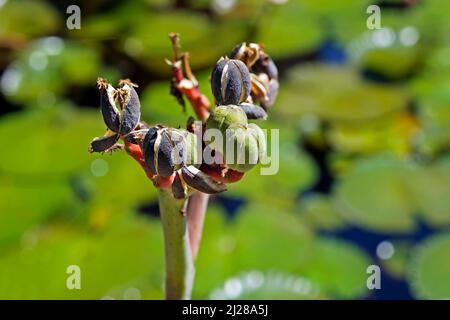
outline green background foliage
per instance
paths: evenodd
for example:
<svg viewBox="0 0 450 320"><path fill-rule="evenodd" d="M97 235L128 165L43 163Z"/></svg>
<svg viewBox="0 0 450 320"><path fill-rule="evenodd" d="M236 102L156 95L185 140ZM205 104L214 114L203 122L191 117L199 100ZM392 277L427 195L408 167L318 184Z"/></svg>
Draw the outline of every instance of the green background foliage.
<svg viewBox="0 0 450 320"><path fill-rule="evenodd" d="M3 138L0 161L0 299L162 299L164 270L162 231L158 216L156 191L136 163L125 154L99 155L86 152L91 139L104 133L95 81L99 75L114 83L121 78L129 78L138 84L144 121L183 127L192 111L188 107L185 114L169 92L170 70L163 59L173 57L167 33L180 32L183 50L190 51L192 66L203 92L212 100L208 78L215 62L243 40L263 43L280 68L281 89L263 129L280 129L280 171L274 176L260 176L258 167L247 174L241 182L230 185L228 193L211 199L196 269L193 298L246 299L351 299L404 298L445 299L450 297L450 153L450 45L448 16L450 4L430 1L385 1L381 9L382 30L369 30L366 25L368 0L331 1L291 0L281 6L258 0L198 0L78 1L81 11L81 29L66 29L68 1L0 0L0 134ZM372 291L366 287L368 265L381 265L383 289ZM81 290L66 289L67 266L81 266ZM396 250L388 260L377 255L377 245L387 239Z"/></svg>

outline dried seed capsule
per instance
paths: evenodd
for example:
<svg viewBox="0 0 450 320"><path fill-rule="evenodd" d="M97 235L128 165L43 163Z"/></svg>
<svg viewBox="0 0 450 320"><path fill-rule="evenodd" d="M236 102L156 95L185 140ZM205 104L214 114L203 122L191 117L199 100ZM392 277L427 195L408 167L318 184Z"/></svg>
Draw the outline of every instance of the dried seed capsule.
<svg viewBox="0 0 450 320"><path fill-rule="evenodd" d="M230 55L229 55L231 59L235 59L242 60L243 56L245 53L246 48L246 44L247 43L243 42L234 47L230 53Z"/></svg>
<svg viewBox="0 0 450 320"><path fill-rule="evenodd" d="M254 102L265 101L269 100L268 96L269 92L269 85L268 87L269 80L267 75L263 74L257 75L253 73L251 73L251 95L252 99Z"/></svg>
<svg viewBox="0 0 450 320"><path fill-rule="evenodd" d="M250 93L251 86L250 85L250 76L247 66L242 62L243 61L225 58L221 58L217 63L211 75L211 82L212 90L218 105L236 104L236 105L246 100Z"/></svg>
<svg viewBox="0 0 450 320"><path fill-rule="evenodd" d="M182 178L186 183L188 185L194 189L204 193L211 194L219 193L227 190L226 185L221 183L217 182L213 179L192 165L187 167L185 166L181 168Z"/></svg>
<svg viewBox="0 0 450 320"><path fill-rule="evenodd" d="M120 134L127 134L136 128L139 122L141 113L140 112L140 103L138 95L132 83L123 79L121 82L122 86L119 93L122 106L121 118L120 125Z"/></svg>
<svg viewBox="0 0 450 320"><path fill-rule="evenodd" d="M118 133L120 129L120 120L119 111L115 105L115 101L116 89L106 82L106 80L100 78L96 81L100 90L100 103L102 115L105 123L108 128L112 131Z"/></svg>
<svg viewBox="0 0 450 320"><path fill-rule="evenodd" d="M156 174L157 173L155 163L155 144L158 137L158 132L159 128L157 127L150 127L143 140L142 147L144 158L145 163L150 170L154 173Z"/></svg>
<svg viewBox="0 0 450 320"><path fill-rule="evenodd" d="M151 171L163 177L171 176L173 173L184 165L184 160L186 156L186 141L182 131L181 130L166 128L154 127L149 129L143 141L143 150L145 163Z"/></svg>
<svg viewBox="0 0 450 320"><path fill-rule="evenodd" d="M119 134L114 134L112 135L106 135L102 137L98 138L94 138L91 142L89 150L89 152L93 153L94 152L104 152L106 151L115 145L119 138Z"/></svg>
<svg viewBox="0 0 450 320"><path fill-rule="evenodd" d="M278 94L279 87L279 83L277 79L271 79L269 83L268 98L268 99L261 102L261 106L266 110L271 107L274 103Z"/></svg>
<svg viewBox="0 0 450 320"><path fill-rule="evenodd" d="M129 143L141 145L149 129L141 129L139 130L133 131L126 135L125 138Z"/></svg>
<svg viewBox="0 0 450 320"><path fill-rule="evenodd" d="M230 169L240 172L246 172L252 169L259 161L262 152L265 152L265 147L260 148L261 145L265 145L263 139L264 135L261 129L255 124L250 124L245 128L229 128L229 132L227 135L227 141L225 157L226 163Z"/></svg>
<svg viewBox="0 0 450 320"><path fill-rule="evenodd" d="M247 103L243 103L238 106L241 107L245 113L248 119L260 119L264 120L267 119L267 114L265 110L259 106Z"/></svg>
<svg viewBox="0 0 450 320"><path fill-rule="evenodd" d="M230 54L230 58L240 60L244 62L248 68L251 68L255 62L259 59L260 55L260 53L262 50L261 46L255 43L252 43L248 44L244 42L234 47Z"/></svg>
<svg viewBox="0 0 450 320"><path fill-rule="evenodd" d="M278 79L278 69L275 64L274 62L267 54L263 53L260 58L256 61L251 70L252 72L257 74L262 73L266 73L270 80L271 79Z"/></svg>

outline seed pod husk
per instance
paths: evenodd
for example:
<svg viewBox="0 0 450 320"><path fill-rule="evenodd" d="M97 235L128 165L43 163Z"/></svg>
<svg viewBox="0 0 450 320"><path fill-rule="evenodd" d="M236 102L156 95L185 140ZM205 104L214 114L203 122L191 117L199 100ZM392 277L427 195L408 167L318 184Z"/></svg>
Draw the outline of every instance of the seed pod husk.
<svg viewBox="0 0 450 320"><path fill-rule="evenodd" d="M211 85L214 96L218 105L238 104L246 100L249 96L251 87L250 84L250 76L247 66L242 62L243 61L225 58L221 58L217 63L211 75Z"/></svg>
<svg viewBox="0 0 450 320"><path fill-rule="evenodd" d="M261 106L266 110L271 107L274 103L277 97L279 88L279 83L277 79L271 79L269 83L268 98L268 99L261 102Z"/></svg>
<svg viewBox="0 0 450 320"><path fill-rule="evenodd" d="M255 105L247 103L243 103L238 106L241 107L245 113L248 119L261 120L266 120L267 118L267 114L265 110L262 107Z"/></svg>
<svg viewBox="0 0 450 320"><path fill-rule="evenodd" d="M210 194L214 194L222 192L227 190L226 185L221 183L217 182L213 179L195 167L193 166L187 166L189 167L183 166L181 170L183 180L192 188L204 193Z"/></svg>
<svg viewBox="0 0 450 320"><path fill-rule="evenodd" d="M178 170L175 174L175 176L174 180L172 184L172 192L173 194L176 199L184 199L187 195L187 189L181 177L181 174Z"/></svg>
<svg viewBox="0 0 450 320"><path fill-rule="evenodd" d="M230 57L231 59L235 59L242 60L243 55L244 55L246 47L246 43L244 42L242 42L234 47L230 53Z"/></svg>
<svg viewBox="0 0 450 320"><path fill-rule="evenodd" d="M105 123L108 128L112 131L118 133L120 129L120 115L119 111L116 106L115 101L116 89L106 82L106 80L99 78L97 82L100 92L100 102L101 112Z"/></svg>
<svg viewBox="0 0 450 320"><path fill-rule="evenodd" d="M94 152L104 152L106 151L115 145L119 138L119 134L114 134L112 135L106 135L102 137L93 139L90 144L89 152L93 153Z"/></svg>
<svg viewBox="0 0 450 320"><path fill-rule="evenodd" d="M270 79L278 79L278 69L274 62L267 54L263 53L260 58L256 61L251 70L251 72L256 73L254 74L265 73L269 78Z"/></svg>
<svg viewBox="0 0 450 320"><path fill-rule="evenodd" d="M184 164L186 149L186 145L185 138L180 130L168 128L153 127L148 130L143 142L143 150L145 163L151 171L163 177L169 177Z"/></svg>
<svg viewBox="0 0 450 320"><path fill-rule="evenodd" d="M255 43L250 43L248 44L244 42L234 47L236 48L233 48L230 54L230 58L240 60L244 62L248 68L251 68L258 59L259 59L261 50L262 50L261 46Z"/></svg>
<svg viewBox="0 0 450 320"><path fill-rule="evenodd" d="M141 113L140 112L140 103L138 95L131 82L125 81L120 89L122 108L120 126L120 134L124 135L130 132L135 129L139 122Z"/></svg>
<svg viewBox="0 0 450 320"><path fill-rule="evenodd" d="M156 174L157 172L155 165L155 144L158 137L158 130L161 128L155 127L150 127L143 140L142 147L144 158L145 163L150 170L154 173Z"/></svg>
<svg viewBox="0 0 450 320"><path fill-rule="evenodd" d="M129 143L141 145L149 129L138 129L140 130L133 131L126 135L125 138Z"/></svg>

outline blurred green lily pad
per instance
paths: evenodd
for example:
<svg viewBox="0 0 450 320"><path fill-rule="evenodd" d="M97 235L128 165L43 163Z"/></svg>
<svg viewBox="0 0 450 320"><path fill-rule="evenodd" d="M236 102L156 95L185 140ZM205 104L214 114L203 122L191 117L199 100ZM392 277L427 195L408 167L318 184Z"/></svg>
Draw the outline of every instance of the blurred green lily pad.
<svg viewBox="0 0 450 320"><path fill-rule="evenodd" d="M320 294L324 296L337 296L345 298L355 297L363 295L366 291L365 281L366 275L365 271L369 263L368 259L362 251L350 244L336 240L318 239L307 229L303 226L299 217L267 206L257 205L243 207L242 212L235 225L226 225L216 213L208 212L202 246L197 264L197 277L195 290L200 297L223 284L223 279L232 277L243 270L250 272L257 270L263 272L273 270L290 273L310 280L319 286ZM208 270L207 275L201 270ZM353 265L350 270L347 265Z"/></svg>
<svg viewBox="0 0 450 320"><path fill-rule="evenodd" d="M17 0L15 1L4 1L0 6L0 41L9 42L13 45L16 41L18 45L23 41L29 38L52 33L56 31L59 26L61 21L57 13L51 5L45 1Z"/></svg>
<svg viewBox="0 0 450 320"><path fill-rule="evenodd" d="M48 227L36 232L32 241L25 246L0 257L0 297L10 299L100 299L116 288L131 286L136 280L144 278L153 288L153 299L163 297L162 291L163 267L162 236L157 222L150 224L142 219L129 218L113 226L102 234L88 234L82 231L78 231L66 226L56 226ZM69 290L65 283L69 275L66 271L70 265L80 266L80 276L81 290Z"/></svg>
<svg viewBox="0 0 450 320"><path fill-rule="evenodd" d="M408 268L408 277L411 288L415 296L420 299L450 299L450 282L447 280L450 279L450 257L448 248L450 247L450 234L445 233L433 237L427 240L414 251L412 260Z"/></svg>
<svg viewBox="0 0 450 320"><path fill-rule="evenodd" d="M24 50L20 54L17 60L11 63L5 71L1 79L1 87L3 94L16 103L24 103L27 105L38 105L46 107L53 105L60 94L64 94L70 86L95 85L95 80L98 75L102 73L100 69L100 57L98 52L93 48L73 42L66 41L57 37L46 37L32 43Z"/></svg>
<svg viewBox="0 0 450 320"><path fill-rule="evenodd" d="M348 67L312 64L293 69L288 76L288 80L281 89L274 115L289 123L296 121L302 116L312 114L326 121L362 123L386 116L403 109L407 106L407 92L396 85L391 86L372 84L363 81L356 70Z"/></svg>
<svg viewBox="0 0 450 320"><path fill-rule="evenodd" d="M413 170L409 164L400 162L388 157L379 157L365 161L360 161L355 168L342 177L336 188L336 198L339 204L339 211L348 222L373 230L389 232L407 232L412 231L415 227L414 219L412 215L414 212L414 206L410 200L410 194L407 187L406 178L412 174Z"/></svg>

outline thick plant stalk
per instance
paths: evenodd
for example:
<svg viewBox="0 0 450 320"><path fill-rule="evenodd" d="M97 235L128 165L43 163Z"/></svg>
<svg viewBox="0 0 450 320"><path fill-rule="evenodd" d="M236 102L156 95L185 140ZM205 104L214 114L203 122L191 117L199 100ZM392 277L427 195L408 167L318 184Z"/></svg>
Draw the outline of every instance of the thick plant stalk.
<svg viewBox="0 0 450 320"><path fill-rule="evenodd" d="M189 240L187 221L185 213L186 207L186 200L178 200L174 198L169 190L159 189L158 191L161 222L163 226L165 245L166 275L166 299L171 300L185 300L190 299L194 280L195 270Z"/></svg>
<svg viewBox="0 0 450 320"><path fill-rule="evenodd" d="M198 254L200 244L203 230L203 226L209 198L209 195L201 192L197 192L190 196L188 201L187 208L188 230L191 250L194 261Z"/></svg>

